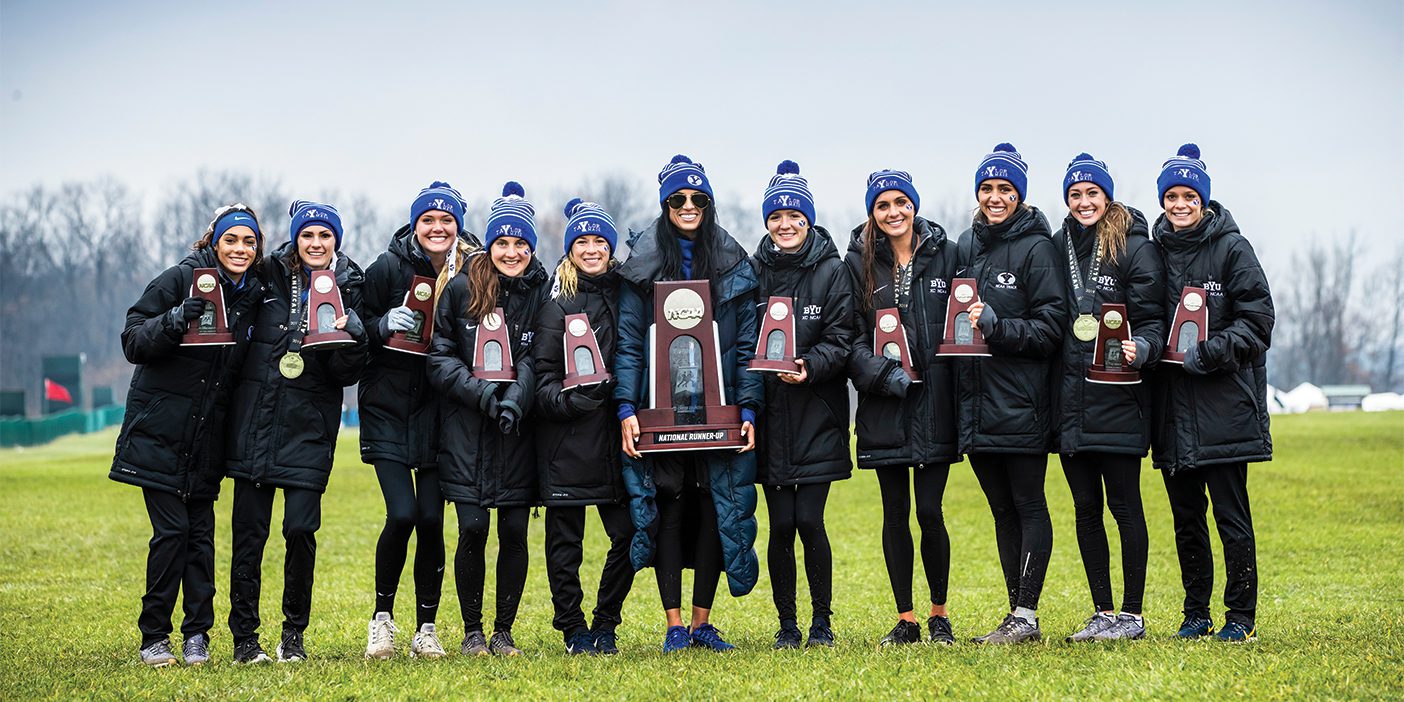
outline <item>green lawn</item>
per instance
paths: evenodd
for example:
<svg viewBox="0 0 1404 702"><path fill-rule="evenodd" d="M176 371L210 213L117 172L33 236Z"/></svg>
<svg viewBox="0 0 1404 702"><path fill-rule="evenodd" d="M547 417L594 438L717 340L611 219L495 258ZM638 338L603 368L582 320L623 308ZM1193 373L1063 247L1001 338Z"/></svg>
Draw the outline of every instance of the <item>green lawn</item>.
<svg viewBox="0 0 1404 702"><path fill-rule="evenodd" d="M914 646L886 652L874 646L895 620L882 560L877 482L866 470L833 488L827 520L835 554L835 650L773 653L769 648L776 625L764 563L764 507L759 508L762 577L755 591L739 601L720 594L713 620L741 650L726 656L691 651L666 657L658 653L664 627L651 571L638 574L620 632L622 655L610 658L568 659L551 624L539 519L532 520L532 568L516 630L525 658L363 661L366 624L371 612L373 546L385 513L373 472L358 461L354 433L344 434L325 504L307 664L234 668L224 619L227 615L229 492L218 506L215 664L203 668L150 670L138 664L136 626L149 528L138 490L106 479L114 433L69 437L45 448L0 451L0 699L403 698L524 695L529 698L796 697L1174 698L1399 698L1404 695L1404 584L1404 413L1314 414L1273 419L1277 461L1250 469L1261 581L1257 644L1237 646L1172 641L1181 599L1169 515L1159 475L1147 468L1142 475L1152 542L1146 603L1150 640L1117 645L1066 645L1060 639L1081 625L1091 605L1076 545L1070 497L1055 459L1046 485L1055 525L1055 548L1040 611L1048 643L1008 648ZM1005 603L994 550L992 521L974 477L963 464L954 468L944 504L953 547L950 603L958 638L981 634L999 622ZM277 640L282 554L276 515L264 574L264 641ZM454 653L462 633L450 571L440 618L444 642ZM584 578L592 593L603 553L602 531L592 515ZM401 610L412 612L412 584L408 567L401 586ZM1115 589L1120 592L1115 527L1108 517ZM917 602L926 590L918 567ZM448 510L450 550L456 527ZM808 600L801 573L801 611Z"/></svg>

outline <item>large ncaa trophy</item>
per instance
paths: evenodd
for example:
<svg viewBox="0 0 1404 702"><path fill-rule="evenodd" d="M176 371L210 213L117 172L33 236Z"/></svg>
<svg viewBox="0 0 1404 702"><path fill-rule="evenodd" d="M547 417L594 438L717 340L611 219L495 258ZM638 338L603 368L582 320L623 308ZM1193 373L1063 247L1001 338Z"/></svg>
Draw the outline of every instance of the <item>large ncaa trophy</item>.
<svg viewBox="0 0 1404 702"><path fill-rule="evenodd" d="M951 281L951 292L948 300L943 343L938 346L937 356L991 356L989 348L984 341L982 332L971 324L969 308L979 301L977 290L977 281L972 278L956 278Z"/></svg>
<svg viewBox="0 0 1404 702"><path fill-rule="evenodd" d="M637 412L641 432L637 447L640 452L741 448L747 444L741 432L740 407L726 404L722 379L718 333L710 307L710 287L707 281L655 282L654 295L654 321L649 330L649 389L650 407Z"/></svg>
<svg viewBox="0 0 1404 702"><path fill-rule="evenodd" d="M1186 286L1183 290L1171 325L1165 351L1161 360L1172 363L1183 364L1187 353L1191 347L1208 338L1208 317L1207 298L1205 288Z"/></svg>
<svg viewBox="0 0 1404 702"><path fill-rule="evenodd" d="M604 365L597 339L586 314L578 313L565 316L563 337L565 373L562 383L562 389L594 385L608 381L612 377Z"/></svg>
<svg viewBox="0 0 1404 702"><path fill-rule="evenodd" d="M789 297L773 296L766 303L754 358L748 365L748 370L758 371L797 374L801 371L796 358L794 307L793 299Z"/></svg>
<svg viewBox="0 0 1404 702"><path fill-rule="evenodd" d="M480 321L475 336L474 363L471 369L472 376L483 380L495 382L511 382L516 380L516 376L509 335L502 307L497 307Z"/></svg>
<svg viewBox="0 0 1404 702"><path fill-rule="evenodd" d="M330 270L320 270L311 272L308 302L309 332L302 342L302 349L333 349L354 345L355 341L349 333L335 327L335 320L345 315L342 298L335 280L335 273Z"/></svg>
<svg viewBox="0 0 1404 702"><path fill-rule="evenodd" d="M1125 359L1122 342L1131 340L1131 331L1124 304L1103 303L1102 308L1102 316L1096 339L1093 361L1087 373L1087 380L1094 383L1124 385L1137 384L1141 382L1139 372L1130 368Z"/></svg>
<svg viewBox="0 0 1404 702"><path fill-rule="evenodd" d="M194 324L189 325L188 329L182 338L181 346L228 345L236 343L234 337L228 328L227 317L222 288L218 282L218 271L213 268L196 268L194 274L189 296L201 298L204 302L203 312Z"/></svg>
<svg viewBox="0 0 1404 702"><path fill-rule="evenodd" d="M406 292L403 305L409 308L413 316L414 322L410 330L393 333L386 343L386 348L416 355L427 355L433 331L434 304L433 300L434 280L423 276L414 276L412 280L410 290Z"/></svg>
<svg viewBox="0 0 1404 702"><path fill-rule="evenodd" d="M886 358L898 361L912 382L922 382L914 367L908 341L898 308L893 307L876 310L873 345L874 353Z"/></svg>

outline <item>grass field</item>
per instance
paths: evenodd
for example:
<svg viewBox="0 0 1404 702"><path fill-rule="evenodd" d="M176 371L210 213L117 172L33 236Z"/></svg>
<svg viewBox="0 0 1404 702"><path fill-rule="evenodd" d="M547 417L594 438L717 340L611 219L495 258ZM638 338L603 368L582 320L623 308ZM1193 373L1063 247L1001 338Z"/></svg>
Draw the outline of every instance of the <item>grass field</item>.
<svg viewBox="0 0 1404 702"><path fill-rule="evenodd" d="M523 696L527 698L871 698L955 696L959 698L1401 698L1404 694L1404 413L1316 414L1273 419L1277 460L1249 470L1260 567L1259 642L1241 646L1173 642L1181 598L1168 509L1158 473L1142 472L1151 540L1146 606L1150 640L1112 645L1066 645L1060 639L1081 625L1091 606L1074 536L1071 500L1055 459L1046 482L1055 529L1055 549L1039 613L1048 643L1008 648L914 646L880 651L874 645L895 620L882 560L877 485L871 472L861 472L832 491L827 521L835 553L834 628L841 644L834 650L773 652L769 648L776 625L764 563L764 507L759 508L762 577L753 594L738 600L720 594L713 620L741 650L725 656L692 651L665 657L659 652L663 629L652 572L638 573L620 632L622 656L566 658L552 618L542 553L542 519L532 520L532 569L514 635L528 656L518 659L469 659L455 655L462 628L449 572L440 620L444 642L455 654L439 661L409 660L405 633L394 661L369 663L362 658L372 599L372 553L385 511L372 471L358 462L354 433L344 433L325 505L306 665L234 667L226 628L230 491L218 504L216 627L211 666L149 670L138 663L136 626L149 528L138 490L106 479L114 433L69 437L47 447L0 454L0 699L409 698ZM944 504L953 547L950 603L957 636L964 640L997 625L1005 606L988 509L967 465L954 468ZM277 643L283 547L277 534L278 511L265 565L264 644ZM602 531L592 515L584 579L592 595L603 553ZM407 567L400 591L408 631L413 588ZM1113 581L1120 592L1114 523L1107 522L1113 548ZM801 612L809 602L801 573ZM917 602L926 590L918 567ZM456 527L448 510L450 550Z"/></svg>

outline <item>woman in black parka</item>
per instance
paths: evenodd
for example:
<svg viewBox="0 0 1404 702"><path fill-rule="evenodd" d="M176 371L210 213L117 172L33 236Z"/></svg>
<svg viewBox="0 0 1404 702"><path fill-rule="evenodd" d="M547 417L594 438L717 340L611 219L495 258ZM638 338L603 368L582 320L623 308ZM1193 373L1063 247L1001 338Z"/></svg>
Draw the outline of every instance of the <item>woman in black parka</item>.
<svg viewBox="0 0 1404 702"><path fill-rule="evenodd" d="M141 488L153 532L148 551L146 585L138 627L141 633L140 656L143 663L157 668L177 662L170 648L171 617L180 591L185 590L182 657L187 666L208 662L209 630L214 625L214 503L224 471L224 437L232 425L226 421L227 404L247 347L248 331L264 288L257 275L264 242L254 211L242 204L218 208L209 227L188 256L155 278L128 312L121 343L127 360L136 365L127 397L125 414L109 478ZM184 333L204 312L204 299L192 295L195 269L213 268L224 298L226 320L236 342L231 345L181 346Z"/></svg>
<svg viewBox="0 0 1404 702"><path fill-rule="evenodd" d="M367 268L364 292L365 320L371 353L358 389L362 462L373 465L386 503L386 520L375 549L375 605L368 629L366 658L386 659L395 654L393 608L411 533L418 533L414 567L416 627L409 651L412 657L438 658L445 655L435 625L442 585L444 561L443 518L444 503L436 467L439 429L438 400L429 388L425 356L401 351L386 344L395 333L413 330L417 320L406 302L416 276L435 280L425 301L432 303L480 243L462 227L466 208L461 195L447 183L435 181L421 191L410 205L410 220L393 235L388 248Z"/></svg>
<svg viewBox="0 0 1404 702"><path fill-rule="evenodd" d="M1058 401L1057 445L1063 470L1074 500L1078 541L1095 609L1084 627L1067 638L1069 642L1144 638L1145 632L1142 610L1148 547L1140 490L1140 465L1149 448L1150 384L1116 385L1091 382L1086 378L1094 357L1098 320L1103 320L1103 303L1123 304L1132 339L1120 344L1126 367L1138 370L1158 357L1164 341L1164 269L1142 213L1113 200L1114 183L1104 163L1083 152L1069 164L1062 189L1070 212L1054 237L1055 248L1064 253L1063 278L1068 296ZM1106 504L1120 531L1124 591L1120 613L1113 609L1108 546L1103 520L1103 488Z"/></svg>
<svg viewBox="0 0 1404 702"><path fill-rule="evenodd" d="M278 661L298 661L306 659L303 637L310 612L321 502L333 464L344 388L356 382L364 366L366 337L359 315L363 275L359 265L340 252L343 230L338 212L328 205L298 200L291 205L290 240L273 253L263 264L264 297L251 333L251 343L233 399L227 465L235 488L231 524L233 545L229 621L234 640L236 664L269 661L258 640L261 569L276 489L281 488L284 496L283 534L285 546L282 635L277 650ZM334 349L302 349L310 318L308 290L312 270L333 270L345 312L334 324L354 338L354 344Z"/></svg>
<svg viewBox="0 0 1404 702"><path fill-rule="evenodd" d="M774 644L776 649L834 645L830 624L832 591L832 552L824 524L824 512L831 482L851 476L852 460L849 438L849 405L846 371L854 330L851 280L828 231L816 224L812 195L795 162L782 161L763 196L762 215L769 235L761 240L753 256L759 280L759 318L775 317L767 302L772 295L791 298L797 373L764 373L766 399L760 421L757 481L764 486L769 522L768 564L780 627ZM796 532L804 544L805 566L812 603L812 617L807 641L802 639L796 618Z"/></svg>
<svg viewBox="0 0 1404 702"><path fill-rule="evenodd" d="M857 332L847 370L859 395L856 422L858 468L874 469L881 491L883 522L883 553L900 621L879 643L884 646L918 643L923 639L912 598L913 546L909 516L914 494L922 561L929 589L928 638L934 643L949 645L954 642L946 601L951 548L941 506L951 463L960 459L955 430L954 388L950 361L934 356L942 338L949 283L956 266L955 246L938 224L918 216L920 198L907 172L883 169L868 176L866 199L868 221L853 230L845 261L856 292ZM910 378L897 358L873 349L879 309L897 308L917 379Z"/></svg>
<svg viewBox="0 0 1404 702"><path fill-rule="evenodd" d="M1041 639L1036 612L1054 537L1043 488L1055 421L1052 406L1052 385L1065 323L1066 306L1062 271L1044 214L1026 204L1027 166L1011 144L999 144L981 163L974 178L978 207L971 229L960 235L960 277L976 278L979 300L970 309L972 324L977 324L990 348L991 357L961 360L958 364L959 429L961 450L967 454L994 516L999 555L1011 611L994 631L975 640L980 643L1012 643Z"/></svg>
<svg viewBox="0 0 1404 702"><path fill-rule="evenodd" d="M620 465L619 422L611 402L614 380L562 389L566 373L565 338L581 340L592 333L601 356L593 360L595 373L607 373L614 359L618 313L619 262L612 256L618 239L613 219L598 205L575 198L565 206L564 256L557 266L552 295L541 310L533 350L537 378L535 426L540 445L537 454L542 501L545 505L545 551L554 612L553 626L562 633L568 654L618 653L615 630L621 621L620 612L635 579L628 552L633 531ZM578 572L583 558L586 507L594 504L610 542L600 579L592 626L587 627L581 608L583 596ZM584 313L589 322L566 324L566 316ZM578 373L589 374L588 368L578 367Z"/></svg>
<svg viewBox="0 0 1404 702"><path fill-rule="evenodd" d="M1166 271L1166 319L1171 321L1186 285L1204 289L1208 311L1207 340L1182 345L1176 337L1167 342L1185 354L1183 365L1162 362L1157 366L1152 444L1154 466L1162 471L1171 506L1185 597L1180 638L1198 638L1215 633L1209 608L1214 574L1213 559L1205 512L1210 500L1224 549L1226 622L1217 639L1230 642L1254 641L1257 588L1255 540L1247 489L1248 463L1271 460L1272 446L1266 402L1265 358L1276 319L1268 283L1254 251L1227 209L1210 198L1210 180L1195 144L1187 144L1163 166L1157 185L1164 212L1156 221L1152 232L1161 249Z"/></svg>
<svg viewBox="0 0 1404 702"><path fill-rule="evenodd" d="M464 655L520 655L511 634L528 571L527 530L530 507L539 503L533 429L525 420L533 405L535 380L531 349L537 315L549 291L549 275L534 255L536 236L533 210L519 184L509 181L493 204L487 223L486 249L469 255L466 271L451 280L439 300L429 363L429 381L441 399L441 428L438 467L444 497L455 504L460 529L454 565L465 634L460 649ZM472 368L486 360L476 358L476 339L480 327L491 330L505 325L515 381L495 382L474 376ZM489 642L482 629L482 603L485 573L485 551L492 509L497 511L498 551L494 632ZM505 348L501 358L504 370L509 365ZM501 307L503 319L493 311Z"/></svg>

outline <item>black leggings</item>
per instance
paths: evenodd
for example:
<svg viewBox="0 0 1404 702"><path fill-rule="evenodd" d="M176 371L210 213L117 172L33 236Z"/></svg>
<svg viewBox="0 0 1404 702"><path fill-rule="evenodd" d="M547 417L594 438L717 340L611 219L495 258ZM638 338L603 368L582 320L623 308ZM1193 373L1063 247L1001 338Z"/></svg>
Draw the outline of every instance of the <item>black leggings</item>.
<svg viewBox="0 0 1404 702"><path fill-rule="evenodd" d="M684 535L693 537L691 545L694 574L692 603L694 607L708 609L712 607L722 568L722 551L715 506L712 499L705 460L695 456L654 455L653 464L658 520L654 566L661 602L665 610L680 609L682 572L685 565Z"/></svg>
<svg viewBox="0 0 1404 702"><path fill-rule="evenodd" d="M386 504L386 520L376 546L375 557L375 612L389 612L393 616L396 593L407 555L408 544L411 533L418 532L414 569L415 592L417 601L416 626L435 621L441 593L445 559L443 531L444 504L437 471L414 471L401 463L384 462L375 464L375 470Z"/></svg>
<svg viewBox="0 0 1404 702"><path fill-rule="evenodd" d="M465 633L482 631L482 607L485 573L485 550L491 517L487 509L472 504L455 503L459 524L459 539L455 557L455 576ZM530 507L498 507L498 555L496 567L496 613L493 627L495 631L510 631L515 620L528 572L527 531Z"/></svg>
<svg viewBox="0 0 1404 702"><path fill-rule="evenodd" d="M909 521L912 491L908 489L908 475L912 475L918 524L921 532L921 555L932 605L946 604L950 559L950 544L942 509L943 496L949 473L949 464L933 464L922 468L888 467L876 469L881 494L883 518L882 545L891 587L898 613L914 611L912 584L914 563L913 544Z"/></svg>
<svg viewBox="0 0 1404 702"><path fill-rule="evenodd" d="M794 545L797 532L805 547L805 567L811 598L813 620L827 622L831 616L832 552L824 524L824 514L830 483L767 487L764 490L769 518L768 566L772 584L773 598L781 623L795 624L796 618L796 559Z"/></svg>
<svg viewBox="0 0 1404 702"><path fill-rule="evenodd" d="M1010 607L1037 608L1052 548L1053 532L1044 492L1047 458L1046 454L971 454L969 458L977 478L986 496L994 519L998 552L1007 588Z"/></svg>
<svg viewBox="0 0 1404 702"><path fill-rule="evenodd" d="M1103 519L1103 485L1105 485L1105 504L1117 524L1120 536L1124 594L1121 611L1140 614L1142 610L1148 554L1148 538L1139 485L1141 462L1138 456L1104 453L1082 453L1059 456L1074 501L1077 538L1094 605L1098 611L1112 611L1113 600L1110 576L1110 556Z"/></svg>

